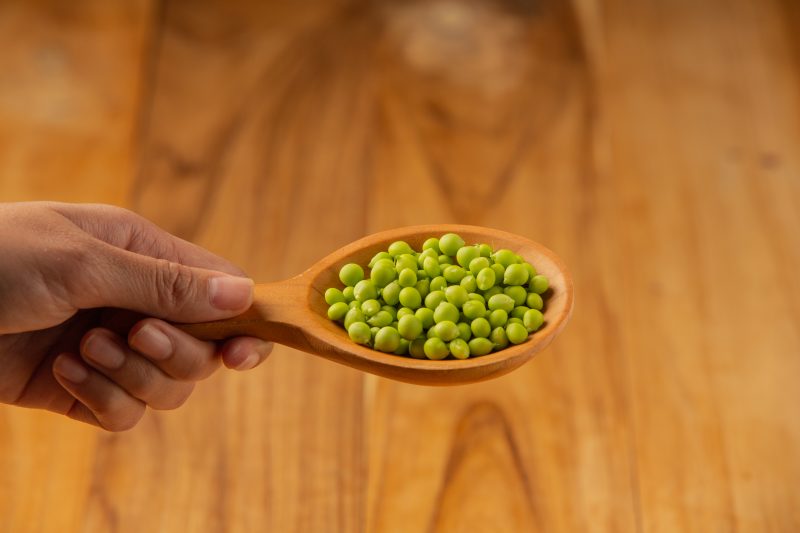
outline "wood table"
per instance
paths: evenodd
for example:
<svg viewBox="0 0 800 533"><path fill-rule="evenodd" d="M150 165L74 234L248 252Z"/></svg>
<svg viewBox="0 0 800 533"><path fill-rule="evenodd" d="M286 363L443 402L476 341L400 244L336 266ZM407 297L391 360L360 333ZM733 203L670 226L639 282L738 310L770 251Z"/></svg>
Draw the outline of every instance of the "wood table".
<svg viewBox="0 0 800 533"><path fill-rule="evenodd" d="M268 362L250 373L220 372L199 386L187 405L173 412L149 412L136 429L113 435L46 412L0 408L0 532L9 532L619 532L797 532L800 527L800 6L793 0L402 0L209 1L6 0L0 4L0 201L45 199L122 204L240 264L258 281L288 278L335 248L373 231L418 223L458 222L500 228L536 239L561 254L575 277L576 305L572 322L553 346L516 372L492 382L454 388L426 388L387 381L293 350L277 348Z"/></svg>

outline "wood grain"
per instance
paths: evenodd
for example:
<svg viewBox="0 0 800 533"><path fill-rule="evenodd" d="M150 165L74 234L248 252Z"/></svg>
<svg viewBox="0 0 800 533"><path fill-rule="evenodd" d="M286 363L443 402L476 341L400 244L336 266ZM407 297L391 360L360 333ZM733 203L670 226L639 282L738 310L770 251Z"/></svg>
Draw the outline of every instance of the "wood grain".
<svg viewBox="0 0 800 533"><path fill-rule="evenodd" d="M411 224L452 222L487 225L527 236L557 251L574 274L576 305L572 321L558 341L529 364L496 381L440 390L391 382L281 348L263 367L246 374L220 373L201 385L184 409L149 414L138 428L111 436L44 414L0 408L0 531L536 532L800 531L800 423L800 303L800 119L800 12L792 1L464 0L217 1L62 4L43 1L0 6L1 67L15 75L0 79L0 192L3 200L30 198L121 201L164 226L242 264L258 281L282 280L365 233ZM69 77L35 65L43 41L73 50Z"/></svg>

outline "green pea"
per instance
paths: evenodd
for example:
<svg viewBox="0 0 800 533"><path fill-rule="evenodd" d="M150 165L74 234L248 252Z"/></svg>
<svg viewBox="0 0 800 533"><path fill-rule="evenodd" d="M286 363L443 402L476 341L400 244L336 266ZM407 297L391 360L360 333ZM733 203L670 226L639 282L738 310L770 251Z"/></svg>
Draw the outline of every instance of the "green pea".
<svg viewBox="0 0 800 533"><path fill-rule="evenodd" d="M362 303L360 308L366 317L371 317L380 311L381 307L380 303L375 299L370 299Z"/></svg>
<svg viewBox="0 0 800 533"><path fill-rule="evenodd" d="M472 260L477 258L481 255L479 249L475 246L463 246L457 250L456 257L457 263L463 267L468 268Z"/></svg>
<svg viewBox="0 0 800 533"><path fill-rule="evenodd" d="M503 294L502 289L500 286L494 285L496 286L494 286L487 290L483 291L483 296L487 301L493 296L497 294Z"/></svg>
<svg viewBox="0 0 800 533"><path fill-rule="evenodd" d="M476 300L470 300L463 304L462 311L464 315L467 319L472 320L479 318L484 317L486 313L485 305L481 302Z"/></svg>
<svg viewBox="0 0 800 533"><path fill-rule="evenodd" d="M428 275L432 278L439 276L441 272L441 268L439 264L438 259L431 257L426 257L423 263L423 268Z"/></svg>
<svg viewBox="0 0 800 533"><path fill-rule="evenodd" d="M441 302L434 310L434 320L437 324L443 321L448 321L457 322L460 316L459 311L456 306L448 302Z"/></svg>
<svg viewBox="0 0 800 533"><path fill-rule="evenodd" d="M345 329L349 329L350 325L355 322L364 322L365 318L361 310L356 308L348 310L344 318L344 325Z"/></svg>
<svg viewBox="0 0 800 533"><path fill-rule="evenodd" d="M481 244L477 247L479 248L480 256L483 257L488 258L492 255L493 251L491 246L487 244Z"/></svg>
<svg viewBox="0 0 800 533"><path fill-rule="evenodd" d="M472 275L477 276L479 272L485 268L489 268L491 264L487 257L477 257L470 262L468 268L468 269Z"/></svg>
<svg viewBox="0 0 800 533"><path fill-rule="evenodd" d="M395 264L395 268L398 273L407 268L413 270L415 273L418 267L416 258L412 255L408 254L404 254L396 258Z"/></svg>
<svg viewBox="0 0 800 533"><path fill-rule="evenodd" d="M382 327L389 326L394 320L391 314L386 311L382 310L366 320L372 326Z"/></svg>
<svg viewBox="0 0 800 533"><path fill-rule="evenodd" d="M503 293L507 295L512 298L516 306L524 305L527 297L527 292L524 287L516 286L511 286L503 288Z"/></svg>
<svg viewBox="0 0 800 533"><path fill-rule="evenodd" d="M408 307L412 309L416 309L420 307L422 302L421 296L419 292L416 288L412 287L404 287L400 292L399 297L399 301L402 306Z"/></svg>
<svg viewBox="0 0 800 533"><path fill-rule="evenodd" d="M494 253L493 258L495 263L500 264L504 267L508 267L508 266L517 262L517 255L510 250L506 249L501 249Z"/></svg>
<svg viewBox="0 0 800 533"><path fill-rule="evenodd" d="M528 332L524 326L516 323L512 323L507 326L505 332L508 340L513 344L519 344L525 341L528 336Z"/></svg>
<svg viewBox="0 0 800 533"><path fill-rule="evenodd" d="M332 305L338 302L343 302L347 303L342 291L336 288L329 288L325 291L324 298L328 305Z"/></svg>
<svg viewBox="0 0 800 533"><path fill-rule="evenodd" d="M378 332L381 328L380 327L372 326L374 327L370 327L371 339L372 342L374 342L375 337Z"/></svg>
<svg viewBox="0 0 800 533"><path fill-rule="evenodd" d="M492 270L495 272L497 280L501 280L504 278L505 268L502 264L496 263L495 263L491 265Z"/></svg>
<svg viewBox="0 0 800 533"><path fill-rule="evenodd" d="M424 329L428 329L435 324L433 311L426 307L421 307L415 311L415 315L421 322Z"/></svg>
<svg viewBox="0 0 800 533"><path fill-rule="evenodd" d="M470 353L468 345L466 341L460 338L458 338L451 341L448 347L450 352L455 358L460 359L466 359L469 357Z"/></svg>
<svg viewBox="0 0 800 533"><path fill-rule="evenodd" d="M345 297L345 301L349 302L354 301L354 288L350 286L346 286L342 291L343 296Z"/></svg>
<svg viewBox="0 0 800 533"><path fill-rule="evenodd" d="M340 320L346 315L349 310L348 304L341 302L336 302L329 307L327 313L328 317L332 320Z"/></svg>
<svg viewBox="0 0 800 533"><path fill-rule="evenodd" d="M514 323L523 324L523 323L522 319L514 317L510 317L506 323L506 327L511 324Z"/></svg>
<svg viewBox="0 0 800 533"><path fill-rule="evenodd" d="M505 271L503 280L506 285L519 286L524 285L528 280L529 273L527 269L526 270L522 264L512 264L507 267Z"/></svg>
<svg viewBox="0 0 800 533"><path fill-rule="evenodd" d="M420 294L421 298L424 299L430 291L430 281L427 279L422 279L417 282L415 287Z"/></svg>
<svg viewBox="0 0 800 533"><path fill-rule="evenodd" d="M375 254L368 264L368 268L373 268L378 261L382 259L386 259L390 261L392 260L392 256L388 253L382 251Z"/></svg>
<svg viewBox="0 0 800 533"><path fill-rule="evenodd" d="M510 317L515 318L522 319L524 315L529 309L528 307L521 305L519 306L514 307L510 314Z"/></svg>
<svg viewBox="0 0 800 533"><path fill-rule="evenodd" d="M430 278L427 273L423 270L419 268L416 272L417 277L418 281L421 280L429 280Z"/></svg>
<svg viewBox="0 0 800 533"><path fill-rule="evenodd" d="M355 286L360 281L364 279L364 271L360 265L353 263L348 263L341 268L339 274L340 280L347 286Z"/></svg>
<svg viewBox="0 0 800 533"><path fill-rule="evenodd" d="M427 357L432 360L440 360L446 358L449 354L449 349L442 339L435 337L427 339L423 347L424 352Z"/></svg>
<svg viewBox="0 0 800 533"><path fill-rule="evenodd" d="M436 324L435 329L435 336L447 342L448 342L456 338L460 335L459 329L455 323L449 320L445 320L440 322Z"/></svg>
<svg viewBox="0 0 800 533"><path fill-rule="evenodd" d="M493 329L494 328L505 325L508 319L508 315L506 311L502 309L494 309L489 315L489 322Z"/></svg>
<svg viewBox="0 0 800 533"><path fill-rule="evenodd" d="M483 290L488 290L492 288L495 284L496 280L496 274L492 268L487 267L480 270L476 277L476 284L478 289Z"/></svg>
<svg viewBox="0 0 800 533"><path fill-rule="evenodd" d="M542 310L543 308L543 300L540 294L533 292L528 293L526 303L529 308L533 309Z"/></svg>
<svg viewBox="0 0 800 533"><path fill-rule="evenodd" d="M539 294L542 294L548 290L549 286L549 281L547 277L543 275L536 275L530 280L529 285L529 291Z"/></svg>
<svg viewBox="0 0 800 533"><path fill-rule="evenodd" d="M439 239L431 237L425 240L422 246L423 251L430 249L434 250L437 255L441 253L439 246Z"/></svg>
<svg viewBox="0 0 800 533"><path fill-rule="evenodd" d="M403 254L413 254L413 249L404 241L396 241L389 245L388 252L392 257L396 257Z"/></svg>
<svg viewBox="0 0 800 533"><path fill-rule="evenodd" d="M514 300L509 296L505 294L495 294L488 299L488 309L493 310L502 309L508 313L513 309L514 305Z"/></svg>
<svg viewBox="0 0 800 533"><path fill-rule="evenodd" d="M382 258L376 261L376 263L371 267L372 269L385 267L389 267L394 268L395 264L394 260L390 257L388 258Z"/></svg>
<svg viewBox="0 0 800 533"><path fill-rule="evenodd" d="M471 355L478 356L482 356L490 353L494 346L492 342L488 338L482 337L476 337L469 341L468 345Z"/></svg>
<svg viewBox="0 0 800 533"><path fill-rule="evenodd" d="M430 291L435 291L439 290L443 291L447 286L447 282L443 276L437 276L431 280L429 287Z"/></svg>
<svg viewBox="0 0 800 533"><path fill-rule="evenodd" d="M445 295L448 302L449 302L458 308L461 308L468 300L468 293L462 286L458 285L454 285L446 288L445 291Z"/></svg>
<svg viewBox="0 0 800 533"><path fill-rule="evenodd" d="M401 307L397 312L396 316L399 321L403 316L411 315L413 316L415 312L413 309L406 307Z"/></svg>
<svg viewBox="0 0 800 533"><path fill-rule="evenodd" d="M453 265L453 259L446 255L441 255L438 257L438 261L440 265Z"/></svg>
<svg viewBox="0 0 800 533"><path fill-rule="evenodd" d="M398 282L401 287L413 287L417 283L417 279L416 272L408 268L404 268L400 273L398 277Z"/></svg>
<svg viewBox="0 0 800 533"><path fill-rule="evenodd" d="M374 345L374 349L388 353L394 352L400 346L400 336L397 330L391 327L387 326L381 328L375 336Z"/></svg>
<svg viewBox="0 0 800 533"><path fill-rule="evenodd" d="M394 280L397 275L394 265L390 262L385 262L382 260L374 267L373 267L370 273L370 278L376 287L384 287Z"/></svg>
<svg viewBox="0 0 800 533"><path fill-rule="evenodd" d="M354 295L356 300L362 303L369 299L373 299L377 298L377 290L374 283L370 280L361 280L355 285L354 290Z"/></svg>
<svg viewBox="0 0 800 533"><path fill-rule="evenodd" d="M409 345L408 351L411 356L416 359L425 359L424 345L426 340L424 337L419 337L421 338L414 339Z"/></svg>
<svg viewBox="0 0 800 533"><path fill-rule="evenodd" d="M491 331L491 326L488 320L484 318L477 318L471 322L470 326L472 333L475 337L488 337Z"/></svg>
<svg viewBox="0 0 800 533"><path fill-rule="evenodd" d="M477 293L471 293L468 295L468 299L472 301L472 300L481 302L481 303L485 304L485 299L481 294Z"/></svg>
<svg viewBox="0 0 800 533"><path fill-rule="evenodd" d="M361 306L359 302L355 300L353 300L348 303L349 310L350 309L356 308L361 309Z"/></svg>
<svg viewBox="0 0 800 533"><path fill-rule="evenodd" d="M398 331L402 337L408 340L414 340L422 334L423 329L422 322L412 314L403 316L399 319L398 326Z"/></svg>
<svg viewBox="0 0 800 533"><path fill-rule="evenodd" d="M543 314L539 310L533 309L529 309L523 317L523 323L528 332L532 332L537 331L542 325L544 321Z"/></svg>
<svg viewBox="0 0 800 533"><path fill-rule="evenodd" d="M462 267L454 265L449 265L444 268L443 273L445 280L449 283L455 284L460 282L463 277L466 276L466 271Z"/></svg>
<svg viewBox="0 0 800 533"><path fill-rule="evenodd" d="M529 275L529 278L532 278L538 274L538 273L534 266L528 262L523 262L522 264L524 268L528 271Z"/></svg>
<svg viewBox="0 0 800 533"><path fill-rule="evenodd" d="M458 235L454 233L449 233L442 236L439 240L439 246L441 253L451 257L456 255L457 251L465 244L464 240Z"/></svg>
<svg viewBox="0 0 800 533"><path fill-rule="evenodd" d="M435 327L432 327L428 329L425 334L426 338L432 338L436 337L436 331Z"/></svg>
<svg viewBox="0 0 800 533"><path fill-rule="evenodd" d="M401 337L399 341L398 348L392 353L396 355L404 355L408 354L409 347L410 343L409 341Z"/></svg>
<svg viewBox="0 0 800 533"><path fill-rule="evenodd" d="M356 343L365 345L369 344L372 338L370 328L365 322L353 322L347 330L350 338Z"/></svg>
<svg viewBox="0 0 800 533"><path fill-rule="evenodd" d="M386 304L392 306L397 304L399 300L399 296L401 289L400 285L395 280L383 288L381 294L382 298Z"/></svg>
<svg viewBox="0 0 800 533"><path fill-rule="evenodd" d="M502 349L508 346L509 342L505 329L502 327L495 327L492 331L489 338L497 349Z"/></svg>
<svg viewBox="0 0 800 533"><path fill-rule="evenodd" d="M435 259L438 265L438 252L431 249L425 249L416 257L419 268L424 268L424 260L428 258Z"/></svg>
<svg viewBox="0 0 800 533"><path fill-rule="evenodd" d="M397 317L397 311L396 307L387 305L384 305L380 310L388 312L391 316L394 321Z"/></svg>
<svg viewBox="0 0 800 533"><path fill-rule="evenodd" d="M460 338L466 341L470 340L472 336L471 328L469 323L464 322L458 322L457 326L459 330L459 338Z"/></svg>
<svg viewBox="0 0 800 533"><path fill-rule="evenodd" d="M431 292L426 296L425 301L425 306L430 309L434 310L438 307L440 303L446 301L446 297L444 291L440 290L431 290Z"/></svg>
<svg viewBox="0 0 800 533"><path fill-rule="evenodd" d="M477 290L477 286L475 278L472 274L468 274L461 279L460 284L468 293L472 293Z"/></svg>

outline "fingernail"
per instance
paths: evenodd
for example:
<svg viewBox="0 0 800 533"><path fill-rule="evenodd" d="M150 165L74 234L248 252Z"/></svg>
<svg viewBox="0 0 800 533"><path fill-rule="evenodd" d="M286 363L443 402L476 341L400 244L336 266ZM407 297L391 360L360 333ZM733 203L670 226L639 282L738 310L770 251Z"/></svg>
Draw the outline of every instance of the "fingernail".
<svg viewBox="0 0 800 533"><path fill-rule="evenodd" d="M247 370L254 368L257 364L259 360L259 356L253 352L245 358L242 363L241 363L234 369L242 371Z"/></svg>
<svg viewBox="0 0 800 533"><path fill-rule="evenodd" d="M145 324L131 337L130 342L131 347L153 359L160 360L168 358L173 353L173 347L171 342L167 336L157 328L149 324Z"/></svg>
<svg viewBox="0 0 800 533"><path fill-rule="evenodd" d="M252 300L252 295L254 283L252 279L232 276L223 276L210 279L209 284L209 296L212 305L218 309L225 310L242 310L249 306Z"/></svg>
<svg viewBox="0 0 800 533"><path fill-rule="evenodd" d="M59 356L54 363L53 370L65 379L76 384L81 383L87 379L89 375L88 370L83 365L76 361L72 357L66 356Z"/></svg>
<svg viewBox="0 0 800 533"><path fill-rule="evenodd" d="M108 338L103 335L97 334L92 334L86 341L83 349L86 357L95 363L105 368L112 369L118 369L124 364L125 358L123 351L118 345Z"/></svg>

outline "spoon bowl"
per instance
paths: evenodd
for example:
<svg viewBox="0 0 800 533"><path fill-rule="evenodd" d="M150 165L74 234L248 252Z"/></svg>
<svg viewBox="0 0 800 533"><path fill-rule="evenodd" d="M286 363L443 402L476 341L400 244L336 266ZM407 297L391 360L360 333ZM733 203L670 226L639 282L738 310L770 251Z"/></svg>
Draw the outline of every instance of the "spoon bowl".
<svg viewBox="0 0 800 533"><path fill-rule="evenodd" d="M330 254L299 275L284 281L256 285L253 306L242 315L223 321L178 325L181 329L202 340L217 340L240 335L249 335L278 343L364 371L404 382L431 385L451 385L481 381L502 375L520 366L551 343L570 319L573 303L573 282L563 263L552 251L533 241L507 232L475 226L461 225L424 225L393 229L366 236ZM375 254L386 249L394 241L403 240L419 251L425 239L451 232L459 234L467 243L488 243L494 250L505 248L514 251L549 279L550 288L545 296L544 325L524 342L487 355L465 359L428 360L384 353L353 342L343 327L327 318L328 305L324 299L325 290L330 287L342 287L338 275L340 268L347 263L366 265Z"/></svg>

